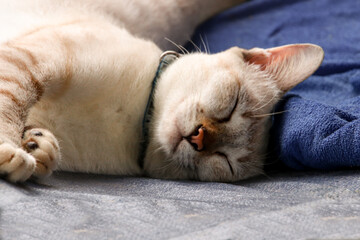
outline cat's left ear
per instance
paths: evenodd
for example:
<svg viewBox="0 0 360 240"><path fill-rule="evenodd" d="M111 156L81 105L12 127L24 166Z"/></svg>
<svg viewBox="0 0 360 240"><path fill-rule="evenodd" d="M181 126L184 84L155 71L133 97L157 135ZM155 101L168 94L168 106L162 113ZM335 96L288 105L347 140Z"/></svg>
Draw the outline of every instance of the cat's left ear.
<svg viewBox="0 0 360 240"><path fill-rule="evenodd" d="M237 51L240 51L244 61L250 64L258 65L261 71L265 71L271 74L279 88L281 91L286 92L307 78L316 71L322 62L324 57L324 52L322 48L316 45L310 44L293 44L273 48L265 49L255 48L248 50L238 48Z"/></svg>

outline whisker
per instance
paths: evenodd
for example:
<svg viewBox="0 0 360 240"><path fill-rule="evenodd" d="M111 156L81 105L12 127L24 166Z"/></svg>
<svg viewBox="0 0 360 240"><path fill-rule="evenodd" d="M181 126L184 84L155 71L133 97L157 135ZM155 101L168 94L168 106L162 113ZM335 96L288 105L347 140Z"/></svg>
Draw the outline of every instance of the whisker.
<svg viewBox="0 0 360 240"><path fill-rule="evenodd" d="M184 47L183 46L179 45L181 47L181 49L183 49L182 53L183 52L184 55L186 53L186 54L189 54L189 51ZM184 52L186 52L184 53Z"/></svg>
<svg viewBox="0 0 360 240"><path fill-rule="evenodd" d="M202 49L198 47L200 46L198 46L190 39L189 38L189 42L194 46L198 53L199 53L203 52L200 50Z"/></svg>
<svg viewBox="0 0 360 240"><path fill-rule="evenodd" d="M211 54L211 52L208 40L205 34L205 41L208 51L209 54Z"/></svg>
<svg viewBox="0 0 360 240"><path fill-rule="evenodd" d="M153 150L153 153L158 153L158 152L163 150L165 148L163 146L159 146L159 147Z"/></svg>
<svg viewBox="0 0 360 240"><path fill-rule="evenodd" d="M287 112L288 112L288 110L284 110L284 111L270 113L255 115L249 116L255 118L261 118L263 117L276 115L281 114Z"/></svg>
<svg viewBox="0 0 360 240"><path fill-rule="evenodd" d="M176 47L183 53L181 54L189 54L189 51L184 47L176 43L168 38L165 37L165 40L169 41L171 43Z"/></svg>
<svg viewBox="0 0 360 240"><path fill-rule="evenodd" d="M201 35L200 34L200 39L202 43L203 47L204 45L205 53L209 54L207 47Z"/></svg>
<svg viewBox="0 0 360 240"><path fill-rule="evenodd" d="M158 171L162 171L170 169L176 173L180 172L182 169L182 168L177 162L177 161L172 158L168 159L167 158L167 163L162 166L158 167L157 170Z"/></svg>
<svg viewBox="0 0 360 240"><path fill-rule="evenodd" d="M261 172L258 172L258 174L263 176L270 180L271 180L274 178L272 177L263 171L259 171Z"/></svg>
<svg viewBox="0 0 360 240"><path fill-rule="evenodd" d="M171 162L173 161L168 161L168 163L163 165L163 166L158 167L156 170L160 171L170 168L173 163Z"/></svg>
<svg viewBox="0 0 360 240"><path fill-rule="evenodd" d="M259 100L257 104L254 104L256 105L252 107L251 111L253 111L263 108L261 107L259 108L258 106L265 100L266 96L264 94L260 100Z"/></svg>
<svg viewBox="0 0 360 240"><path fill-rule="evenodd" d="M271 99L261 106L255 109L252 109L253 112L255 112L263 108L273 101L276 97L276 95L273 95Z"/></svg>

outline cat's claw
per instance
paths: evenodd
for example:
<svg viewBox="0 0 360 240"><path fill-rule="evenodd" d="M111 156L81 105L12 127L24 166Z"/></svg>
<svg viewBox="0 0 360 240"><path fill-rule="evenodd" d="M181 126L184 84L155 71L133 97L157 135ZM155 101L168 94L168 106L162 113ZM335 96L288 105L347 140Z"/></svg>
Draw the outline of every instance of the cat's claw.
<svg viewBox="0 0 360 240"><path fill-rule="evenodd" d="M2 143L0 146L0 174L6 176L9 181L14 182L21 182L25 181L34 173L36 166L36 161L34 157L24 151L23 149L14 147L14 146L8 143Z"/></svg>
<svg viewBox="0 0 360 240"><path fill-rule="evenodd" d="M28 130L24 133L23 142L22 144L24 149L33 156L36 160L36 167L33 176L36 177L41 178L49 176L55 170L56 166L61 157L60 152L60 148L58 142L54 136L51 132L45 129L35 128Z"/></svg>

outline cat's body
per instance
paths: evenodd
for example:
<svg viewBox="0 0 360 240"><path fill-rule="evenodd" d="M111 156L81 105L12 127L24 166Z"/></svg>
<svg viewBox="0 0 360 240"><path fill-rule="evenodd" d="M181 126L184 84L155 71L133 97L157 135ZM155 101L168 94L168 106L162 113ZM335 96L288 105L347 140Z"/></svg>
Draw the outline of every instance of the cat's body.
<svg viewBox="0 0 360 240"><path fill-rule="evenodd" d="M197 24L212 15L240 1L210 1L200 10L205 1L114 1L80 1L75 5L69 1L40 0L36 1L2 1L0 8L0 172L13 181L24 181L32 175L40 177L49 175L56 167L61 170L110 174L133 175L146 174L155 177L181 179L187 178L204 180L233 181L255 175L261 169L269 122L268 114L275 103L284 92L311 74L322 61L322 50L312 45L289 46L281 49L245 51L237 48L215 55L197 54L181 57L168 67L161 78L156 89L154 114L150 127L150 143L147 149L144 170L139 166L138 161L143 140L141 127L145 109L162 50L170 46L165 37L182 44L191 34ZM291 67L284 74L283 62ZM34 126L22 136L25 126ZM285 80L294 74L296 79ZM282 64L273 65L279 60Z"/></svg>

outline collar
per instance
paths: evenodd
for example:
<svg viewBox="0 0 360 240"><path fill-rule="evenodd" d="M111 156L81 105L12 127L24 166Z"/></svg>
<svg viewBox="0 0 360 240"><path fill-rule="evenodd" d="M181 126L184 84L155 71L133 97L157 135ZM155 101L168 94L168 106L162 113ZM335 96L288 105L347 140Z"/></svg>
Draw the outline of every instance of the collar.
<svg viewBox="0 0 360 240"><path fill-rule="evenodd" d="M138 164L142 170L144 167L144 160L146 152L149 142L149 127L152 117L154 105L153 103L154 101L154 92L157 82L159 79L162 73L166 68L169 65L174 61L180 56L178 52L172 51L165 51L165 52L161 54L159 64L154 78L152 82L151 89L147 103L142 123L142 139L140 149L140 154L138 160Z"/></svg>

